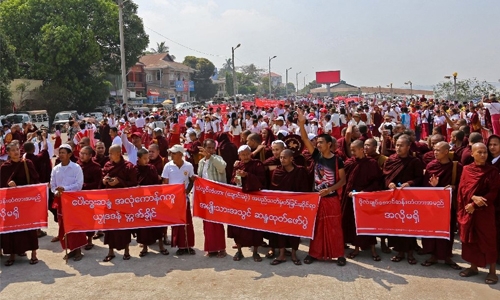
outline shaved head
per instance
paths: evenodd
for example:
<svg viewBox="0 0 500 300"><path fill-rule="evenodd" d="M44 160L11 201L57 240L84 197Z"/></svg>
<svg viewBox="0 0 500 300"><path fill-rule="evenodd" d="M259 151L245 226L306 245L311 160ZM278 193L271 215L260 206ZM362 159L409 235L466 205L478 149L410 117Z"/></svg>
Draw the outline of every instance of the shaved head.
<svg viewBox="0 0 500 300"><path fill-rule="evenodd" d="M371 138L370 138L365 141L365 145L367 142L370 146L374 147L377 147L377 141L375 139Z"/></svg>
<svg viewBox="0 0 500 300"><path fill-rule="evenodd" d="M284 155L286 157L290 157L294 156L294 154L292 150L288 149L284 149L281 153L281 155Z"/></svg>
<svg viewBox="0 0 500 300"><path fill-rule="evenodd" d="M119 145L113 145L109 148L109 152L112 153L117 153L121 154L122 147Z"/></svg>
<svg viewBox="0 0 500 300"><path fill-rule="evenodd" d="M476 132L472 132L469 136L469 143L473 145L477 143L483 143L483 138L481 134Z"/></svg>
<svg viewBox="0 0 500 300"><path fill-rule="evenodd" d="M487 151L487 147L484 143L480 142L478 142L472 145L472 153L479 151L477 150L482 150Z"/></svg>
<svg viewBox="0 0 500 300"><path fill-rule="evenodd" d="M435 144L435 148L442 150L448 150L449 152L450 148L450 145L446 142L444 141L440 141L442 142L439 142Z"/></svg>
<svg viewBox="0 0 500 300"><path fill-rule="evenodd" d="M351 146L358 148L364 148L364 142L360 140L356 140L352 142L351 141Z"/></svg>

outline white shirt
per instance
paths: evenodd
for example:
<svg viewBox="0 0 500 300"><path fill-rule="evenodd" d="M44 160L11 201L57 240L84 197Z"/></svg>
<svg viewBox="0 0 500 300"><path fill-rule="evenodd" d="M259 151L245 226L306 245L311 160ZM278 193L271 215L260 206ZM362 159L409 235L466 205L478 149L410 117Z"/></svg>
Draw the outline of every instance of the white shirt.
<svg viewBox="0 0 500 300"><path fill-rule="evenodd" d="M453 114L455 115L450 116L450 120L454 122L460 119L460 116L457 114ZM452 128L447 122L447 129L448 129Z"/></svg>
<svg viewBox="0 0 500 300"><path fill-rule="evenodd" d="M120 137L119 136L115 136L115 137L112 142L112 145L118 145L122 146L122 141Z"/></svg>
<svg viewBox="0 0 500 300"><path fill-rule="evenodd" d="M324 127L324 133L326 134L330 134L332 131L332 126L333 126L331 121L329 122L327 122Z"/></svg>
<svg viewBox="0 0 500 300"><path fill-rule="evenodd" d="M135 122L137 128L142 128L144 127L146 123L145 124L145 120L142 116L138 118L137 118Z"/></svg>
<svg viewBox="0 0 500 300"><path fill-rule="evenodd" d="M58 187L63 187L65 191L79 191L82 189L84 181L83 172L80 166L74 162L70 161L68 165L64 166L60 163L54 167L51 173L51 177L50 184L52 192L55 193Z"/></svg>
<svg viewBox="0 0 500 300"><path fill-rule="evenodd" d="M337 127L340 126L340 114L337 113L333 113L331 116L331 122L333 127Z"/></svg>
<svg viewBox="0 0 500 300"><path fill-rule="evenodd" d="M168 179L169 184L177 184L184 183L186 190L190 182L190 178L194 175L194 169L192 164L186 161L184 161L183 165L179 168L173 161L169 161L164 167L162 174L162 178Z"/></svg>
<svg viewBox="0 0 500 300"><path fill-rule="evenodd" d="M496 115L500 114L500 103L492 102L494 103L483 103L483 106L489 110L491 116L492 115Z"/></svg>
<svg viewBox="0 0 500 300"><path fill-rule="evenodd" d="M134 144L129 141L128 142L127 135L124 133L122 133L122 141L128 156L128 161L135 165L137 164L137 154L138 150L135 146Z"/></svg>
<svg viewBox="0 0 500 300"><path fill-rule="evenodd" d="M238 121L238 124L234 128L231 124L230 129L230 130L233 136L239 136L241 134L242 130L240 125Z"/></svg>
<svg viewBox="0 0 500 300"><path fill-rule="evenodd" d="M349 125L356 125L354 126L366 125L365 122L364 123L361 119L359 122L357 122L353 119L351 119L348 124Z"/></svg>
<svg viewBox="0 0 500 300"><path fill-rule="evenodd" d="M495 164L500 158L500 156L496 156L498 157L492 159L492 164Z"/></svg>
<svg viewBox="0 0 500 300"><path fill-rule="evenodd" d="M445 124L446 122L446 120L444 116L435 116L434 119L434 126L441 126Z"/></svg>

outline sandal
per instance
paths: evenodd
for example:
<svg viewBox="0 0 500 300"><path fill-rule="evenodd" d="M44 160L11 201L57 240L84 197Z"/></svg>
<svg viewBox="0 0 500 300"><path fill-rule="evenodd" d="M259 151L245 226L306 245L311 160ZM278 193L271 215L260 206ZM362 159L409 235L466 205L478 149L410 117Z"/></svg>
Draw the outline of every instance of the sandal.
<svg viewBox="0 0 500 300"><path fill-rule="evenodd" d="M359 251L353 251L349 253L348 258L353 259L359 255Z"/></svg>
<svg viewBox="0 0 500 300"><path fill-rule="evenodd" d="M391 258L391 261L395 262L399 262L404 259L404 257L396 256L395 256Z"/></svg>
<svg viewBox="0 0 500 300"><path fill-rule="evenodd" d="M169 255L169 251L165 249L161 250L160 249L160 253L163 255Z"/></svg>
<svg viewBox="0 0 500 300"><path fill-rule="evenodd" d="M128 254L124 254L123 256L123 260L130 260L131 256Z"/></svg>
<svg viewBox="0 0 500 300"><path fill-rule="evenodd" d="M7 266L12 266L15 262L15 260L13 259L9 259L9 261L8 259L4 265Z"/></svg>
<svg viewBox="0 0 500 300"><path fill-rule="evenodd" d="M139 255L139 257L143 257L147 255L148 253L148 251L141 251Z"/></svg>
<svg viewBox="0 0 500 300"><path fill-rule="evenodd" d="M378 255L372 255L373 262L374 261L381 261L381 257Z"/></svg>
<svg viewBox="0 0 500 300"><path fill-rule="evenodd" d="M306 264L310 264L314 262L316 259L313 257L309 255L308 254L304 260L305 265Z"/></svg>
<svg viewBox="0 0 500 300"><path fill-rule="evenodd" d="M29 262L31 264L29 265L34 265L38 263L40 261L36 258L31 258Z"/></svg>
<svg viewBox="0 0 500 300"><path fill-rule="evenodd" d="M295 259L297 260L292 260L293 264L299 266L297 265L302 265L302 263L300 259Z"/></svg>
<svg viewBox="0 0 500 300"><path fill-rule="evenodd" d="M287 261L286 259L284 260L278 260L277 258L273 260L270 264L271 265L278 265Z"/></svg>
<svg viewBox="0 0 500 300"><path fill-rule="evenodd" d="M190 248L189 247L186 251L186 253L187 253L191 255L195 255L196 253L194 249Z"/></svg>
<svg viewBox="0 0 500 300"><path fill-rule="evenodd" d="M227 256L227 255L226 251L220 251L219 253L218 251L217 257L219 258L223 258Z"/></svg>
<svg viewBox="0 0 500 300"><path fill-rule="evenodd" d="M337 260L337 265L340 266L345 266L347 262L345 257L339 257Z"/></svg>
<svg viewBox="0 0 500 300"><path fill-rule="evenodd" d="M498 276L497 276L494 274L488 274L485 280L485 283L488 284L494 284L498 283Z"/></svg>
<svg viewBox="0 0 500 300"><path fill-rule="evenodd" d="M437 261L431 261L427 260L424 262L420 264L423 266L428 267L433 265L437 263Z"/></svg>
<svg viewBox="0 0 500 300"><path fill-rule="evenodd" d="M88 251L89 250L91 250L94 246L94 244L89 244L91 245L88 244L83 248Z"/></svg>
<svg viewBox="0 0 500 300"><path fill-rule="evenodd" d="M261 256L257 253L255 253L257 252L253 253L252 257L255 263L256 262L261 262L262 260Z"/></svg>
<svg viewBox="0 0 500 300"><path fill-rule="evenodd" d="M79 261L83 258L83 254L78 254L80 255L75 255L73 259L73 261Z"/></svg>
<svg viewBox="0 0 500 300"><path fill-rule="evenodd" d="M417 260L414 258L408 258L407 260L410 265L414 265L417 264Z"/></svg>
<svg viewBox="0 0 500 300"><path fill-rule="evenodd" d="M185 254L187 253L185 249L179 249L176 251L176 255L180 256Z"/></svg>
<svg viewBox="0 0 500 300"><path fill-rule="evenodd" d="M450 267L455 270L462 270L462 266L461 268L457 263L454 262L450 263L446 263L445 261L445 265L449 266Z"/></svg>
<svg viewBox="0 0 500 300"><path fill-rule="evenodd" d="M264 256L269 259L274 258L275 254L274 250L270 249L272 250L269 250L267 254Z"/></svg>
<svg viewBox="0 0 500 300"><path fill-rule="evenodd" d="M70 252L63 257L63 260L68 260L69 258L73 258L75 255L76 254L72 251L73 252Z"/></svg>
<svg viewBox="0 0 500 300"><path fill-rule="evenodd" d="M244 258L244 257L241 251L237 251L235 255L233 256L233 260L235 261L239 261Z"/></svg>
<svg viewBox="0 0 500 300"><path fill-rule="evenodd" d="M470 268L467 268L458 274L462 277L469 277L473 276L478 275L478 271L474 271Z"/></svg>
<svg viewBox="0 0 500 300"><path fill-rule="evenodd" d="M110 255L106 256L103 260L103 262L108 262L112 260L114 257L115 259L115 255Z"/></svg>

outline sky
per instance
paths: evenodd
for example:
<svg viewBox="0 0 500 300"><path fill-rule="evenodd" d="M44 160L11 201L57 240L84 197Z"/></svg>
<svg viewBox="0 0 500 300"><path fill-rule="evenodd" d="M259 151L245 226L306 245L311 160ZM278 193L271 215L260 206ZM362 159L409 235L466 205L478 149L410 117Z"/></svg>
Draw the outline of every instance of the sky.
<svg viewBox="0 0 500 300"><path fill-rule="evenodd" d="M315 79L315 71L340 70L342 80L357 86L385 86L393 82L393 87L404 87L406 81L412 81L414 87L429 86L445 81L444 76L457 72L459 79L474 78L498 84L500 77L500 39L497 35L500 31L500 0L371 0L338 1L334 0L274 0L203 0L195 1L133 0L139 5L138 14L143 20L146 32L150 39L150 48L164 40L179 63L187 56L191 55L210 59L217 68L221 68L225 60L231 57L231 48L240 43L241 47L235 50L235 62L237 67L254 63L257 67L268 70L269 57L277 56L271 63L271 71L282 75L285 82L285 70L290 67L289 82L296 83L296 73L301 72L298 76L300 86Z"/></svg>

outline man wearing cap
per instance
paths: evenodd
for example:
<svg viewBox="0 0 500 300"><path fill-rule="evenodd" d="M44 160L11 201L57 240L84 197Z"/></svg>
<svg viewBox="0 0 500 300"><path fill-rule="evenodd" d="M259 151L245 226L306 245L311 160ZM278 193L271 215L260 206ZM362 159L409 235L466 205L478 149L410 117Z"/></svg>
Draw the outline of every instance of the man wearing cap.
<svg viewBox="0 0 500 300"><path fill-rule="evenodd" d="M176 251L176 255L190 254L194 256L195 252L193 248L195 243L195 237L189 198L189 194L193 186L194 178L194 169L192 164L183 160L185 151L184 146L177 144L172 146L169 150L172 160L166 164L162 173L163 183L166 184L184 184L185 188L187 205L186 215L187 224L179 226L172 226L172 247L176 247L180 248Z"/></svg>
<svg viewBox="0 0 500 300"><path fill-rule="evenodd" d="M61 195L66 191L79 191L83 188L84 178L83 171L79 165L71 161L70 158L72 155L72 147L67 144L62 144L59 148L59 159L61 163L55 166L52 170L50 184L51 190L54 194L54 200L53 207L57 209L59 228L58 237L63 249L69 249L70 253L64 258L67 259L73 257L74 261L78 261L82 259L81 247L83 247L88 243L84 232L66 234L63 221L62 214Z"/></svg>
<svg viewBox="0 0 500 300"><path fill-rule="evenodd" d="M256 159L252 159L250 146L246 145L242 145L238 150L238 154L240 160L234 168L232 176L231 184L237 185L242 187L242 191L246 193L248 192L257 191L265 188L266 182L265 168L261 161ZM238 227L228 226L228 235L233 237L238 249L233 259L235 261L239 261L243 258L242 247L253 247L253 261L258 262L263 261L258 252L258 247L262 245L263 233L260 231Z"/></svg>
<svg viewBox="0 0 500 300"><path fill-rule="evenodd" d="M123 131L123 132L121 137L123 145L127 153L128 157L128 161L130 162L134 165L136 165L137 161L137 152L139 149L143 149L142 144L142 134L139 132L133 132L131 135L132 142L130 142L127 138L128 130Z"/></svg>

